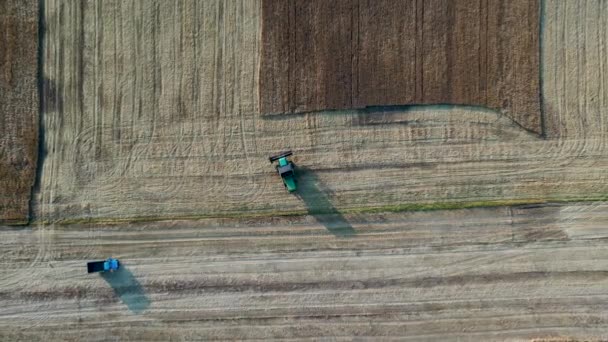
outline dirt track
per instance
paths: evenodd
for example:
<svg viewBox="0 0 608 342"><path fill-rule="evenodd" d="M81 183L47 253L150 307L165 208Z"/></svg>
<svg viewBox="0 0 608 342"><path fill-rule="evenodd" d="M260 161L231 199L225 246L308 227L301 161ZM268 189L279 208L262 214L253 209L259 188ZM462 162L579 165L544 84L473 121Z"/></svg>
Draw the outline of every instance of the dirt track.
<svg viewBox="0 0 608 342"><path fill-rule="evenodd" d="M173 339L262 339L375 337L424 340L450 340L462 337L478 340L527 339L545 337L608 338L608 254L607 203L560 206L479 209L392 214L278 218L270 221L250 220L211 220L113 226L48 226L41 229L1 229L2 275L0 298L0 340L81 340L102 336L106 339L168 340ZM85 262L110 255L122 259L125 270L112 276L86 275Z"/></svg>
<svg viewBox="0 0 608 342"><path fill-rule="evenodd" d="M261 13L260 110L263 114L280 114L337 109L363 108L370 106L425 104L454 104L484 107L500 111L528 130L542 135L539 86L539 0L378 0L369 1L361 0L263 0Z"/></svg>

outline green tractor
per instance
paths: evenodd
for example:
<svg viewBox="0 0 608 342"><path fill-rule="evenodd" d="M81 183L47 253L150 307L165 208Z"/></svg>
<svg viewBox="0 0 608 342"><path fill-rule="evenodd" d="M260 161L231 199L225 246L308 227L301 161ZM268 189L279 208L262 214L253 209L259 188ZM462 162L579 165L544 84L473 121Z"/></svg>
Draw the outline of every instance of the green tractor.
<svg viewBox="0 0 608 342"><path fill-rule="evenodd" d="M295 164L286 157L292 156L292 151L288 151L269 157L269 161L272 163L278 160L278 164L276 166L277 173L281 176L284 185L289 192L293 192L296 190L295 169Z"/></svg>

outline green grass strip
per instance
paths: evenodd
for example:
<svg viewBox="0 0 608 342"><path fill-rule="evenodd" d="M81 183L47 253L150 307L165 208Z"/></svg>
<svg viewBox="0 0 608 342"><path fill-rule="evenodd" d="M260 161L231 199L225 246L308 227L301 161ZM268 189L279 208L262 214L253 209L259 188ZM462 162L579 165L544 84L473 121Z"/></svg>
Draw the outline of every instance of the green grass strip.
<svg viewBox="0 0 608 342"><path fill-rule="evenodd" d="M608 195L604 196L579 198L575 197L570 198L532 199L493 200L481 201L444 202L424 203L406 203L373 207L345 208L335 213L344 214L360 214L371 213L421 211L448 210L491 207L512 206L536 204L580 202L608 201ZM32 221L32 225L46 225L50 224L63 225L88 224L104 224L115 225L129 223L139 223L174 220L197 220L215 218L220 219L224 218L231 219L264 218L267 217L281 217L326 214L332 214L332 212L312 212L305 210L297 210L293 211L264 212L254 213L225 213L205 214L174 216L147 216L116 218L81 218L61 219L54 221L39 219Z"/></svg>

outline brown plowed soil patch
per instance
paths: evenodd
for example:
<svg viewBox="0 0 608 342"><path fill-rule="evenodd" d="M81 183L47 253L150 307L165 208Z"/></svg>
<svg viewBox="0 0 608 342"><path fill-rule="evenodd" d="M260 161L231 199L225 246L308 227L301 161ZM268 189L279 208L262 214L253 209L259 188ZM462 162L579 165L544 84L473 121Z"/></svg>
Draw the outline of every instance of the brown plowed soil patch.
<svg viewBox="0 0 608 342"><path fill-rule="evenodd" d="M541 116L539 94L539 4L537 0L521 0L505 2L494 0L341 0L337 1L263 0L262 11L262 55L260 73L260 109L262 113L304 112L331 109L361 108L368 106L420 104L456 104L482 106L501 111L530 131L541 133Z"/></svg>
<svg viewBox="0 0 608 342"><path fill-rule="evenodd" d="M20 223L27 220L31 189L34 183L37 158L38 134L37 56L38 38L38 1L15 1L0 1L0 195L0 223Z"/></svg>

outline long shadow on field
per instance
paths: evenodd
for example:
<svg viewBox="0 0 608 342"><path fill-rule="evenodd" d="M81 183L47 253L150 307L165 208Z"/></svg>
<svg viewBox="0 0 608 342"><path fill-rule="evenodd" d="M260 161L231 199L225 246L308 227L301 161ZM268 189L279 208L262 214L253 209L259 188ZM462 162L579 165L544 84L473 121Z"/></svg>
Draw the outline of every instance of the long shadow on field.
<svg viewBox="0 0 608 342"><path fill-rule="evenodd" d="M101 273L101 275L107 283L111 286L115 293L120 299L133 313L138 314L142 312L149 307L150 301L147 297L143 288L131 272L121 264L119 269L117 271Z"/></svg>
<svg viewBox="0 0 608 342"><path fill-rule="evenodd" d="M297 195L307 205L308 214L314 217L317 221L325 226L327 230L336 236L341 237L347 237L355 235L355 231L348 221L342 215L332 204L327 191L323 189L321 184L318 178L313 171L307 168L297 167Z"/></svg>

